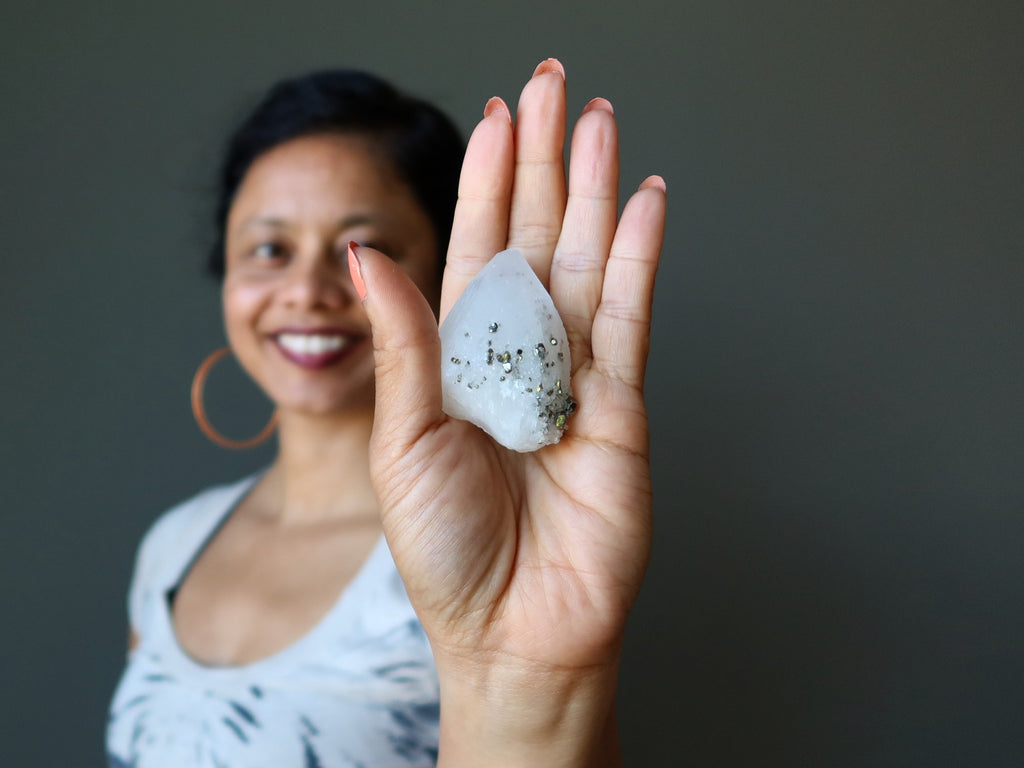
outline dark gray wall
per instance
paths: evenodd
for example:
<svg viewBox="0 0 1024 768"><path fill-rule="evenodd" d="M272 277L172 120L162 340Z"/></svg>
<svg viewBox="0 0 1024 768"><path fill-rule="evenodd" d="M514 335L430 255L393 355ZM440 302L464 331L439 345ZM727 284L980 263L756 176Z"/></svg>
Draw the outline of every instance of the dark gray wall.
<svg viewBox="0 0 1024 768"><path fill-rule="evenodd" d="M223 130L270 80L316 66L358 64L442 103L468 131L493 93L513 99L538 59L558 54L568 67L572 112L596 94L611 98L621 122L624 191L655 171L669 180L670 222L659 283L650 382L657 509L655 558L628 637L622 675L622 734L631 766L1010 766L1023 754L1024 518L1022 324L1024 175L1024 15L1018 2L757 2L505 3L180 2L171 3L10 2L0 10L1 471L0 760L4 765L101 765L105 707L119 672L125 639L123 598L137 539L159 511L207 484L236 477L268 460L267 452L231 456L207 444L191 422L186 395L194 366L221 341L216 287L200 275L211 169ZM224 429L254 430L268 411L255 395Z"/></svg>

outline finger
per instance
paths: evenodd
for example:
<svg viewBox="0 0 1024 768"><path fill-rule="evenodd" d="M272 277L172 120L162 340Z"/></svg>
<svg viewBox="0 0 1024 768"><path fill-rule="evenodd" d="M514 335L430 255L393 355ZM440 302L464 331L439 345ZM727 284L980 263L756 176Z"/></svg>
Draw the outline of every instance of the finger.
<svg viewBox="0 0 1024 768"><path fill-rule="evenodd" d="M564 68L555 58L540 63L522 92L517 110L515 134L515 166L507 247L520 249L543 283L547 287L552 256L560 232L566 201L564 161L565 122L566 116Z"/></svg>
<svg viewBox="0 0 1024 768"><path fill-rule="evenodd" d="M566 328L574 370L590 358L591 328L601 296L605 265L616 227L619 165L616 126L611 105L607 100L598 98L591 101L585 108L573 132L570 160L568 201L561 233L553 260L550 280L552 297Z"/></svg>
<svg viewBox="0 0 1024 768"><path fill-rule="evenodd" d="M388 460L405 453L409 446L427 431L445 419L441 411L440 359L440 343L432 311L426 299L409 277L395 262L374 249L350 243L348 252L351 277L371 325L375 367L375 390L374 442L376 447L393 455L382 457Z"/></svg>
<svg viewBox="0 0 1024 768"><path fill-rule="evenodd" d="M619 380L633 387L642 388L648 352L654 281L663 240L666 202L664 180L657 176L652 176L644 181L626 204L615 235L605 273L601 300L595 316L592 334L593 367L602 374Z"/></svg>
<svg viewBox="0 0 1024 768"><path fill-rule="evenodd" d="M459 183L459 197L455 212L442 289L440 316L443 320L468 283L492 256L506 247L513 172L513 136L510 112L502 100L494 96L487 104L482 121L477 125L468 143Z"/></svg>

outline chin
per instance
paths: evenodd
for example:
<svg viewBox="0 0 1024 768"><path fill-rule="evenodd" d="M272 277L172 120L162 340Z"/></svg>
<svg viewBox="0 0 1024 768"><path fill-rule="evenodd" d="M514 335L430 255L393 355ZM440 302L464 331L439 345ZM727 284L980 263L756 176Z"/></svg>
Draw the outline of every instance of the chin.
<svg viewBox="0 0 1024 768"><path fill-rule="evenodd" d="M308 417L329 419L368 412L372 413L374 406L374 393L371 388L370 392L326 394L311 397L309 392L302 396L297 396L274 398L278 405L279 410L302 415Z"/></svg>
<svg viewBox="0 0 1024 768"><path fill-rule="evenodd" d="M305 370L290 365L269 367L263 370L264 389L282 412L300 414L309 417L331 418L373 409L375 396L372 357L355 366L349 366L347 370L337 365L320 370Z"/></svg>

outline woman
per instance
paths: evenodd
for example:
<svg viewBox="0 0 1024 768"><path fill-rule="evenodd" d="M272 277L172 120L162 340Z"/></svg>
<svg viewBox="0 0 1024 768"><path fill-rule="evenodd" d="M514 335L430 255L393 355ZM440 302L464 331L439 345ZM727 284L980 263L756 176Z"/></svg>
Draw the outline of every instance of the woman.
<svg viewBox="0 0 1024 768"><path fill-rule="evenodd" d="M130 602L136 645L113 705L108 741L113 765L415 765L590 766L619 764L614 717L615 681L624 620L640 585L650 541L650 486L642 390L653 285L664 220L664 183L656 176L645 181L617 219L617 145L612 105L600 98L587 105L573 133L567 194L562 160L565 128L564 70L555 59L540 63L520 98L515 125L503 100L491 98L466 148L442 285L437 282L446 231L438 191L418 190L391 126L320 125L258 151L225 199L223 304L229 341L242 365L278 406L279 453L265 474L206 493L161 518L141 546ZM475 427L442 414L435 306L443 318L482 263L506 246L519 248L550 291L569 335L579 409L560 443L526 455L506 451Z"/></svg>

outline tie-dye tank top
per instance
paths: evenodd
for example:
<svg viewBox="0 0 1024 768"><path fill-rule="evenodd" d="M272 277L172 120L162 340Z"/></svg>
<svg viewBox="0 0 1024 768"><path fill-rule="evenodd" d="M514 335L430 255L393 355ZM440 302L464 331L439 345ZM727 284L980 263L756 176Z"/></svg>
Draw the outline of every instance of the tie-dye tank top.
<svg viewBox="0 0 1024 768"><path fill-rule="evenodd" d="M233 485L211 489L167 512L153 525L140 547L128 600L130 625L141 641L133 650L112 701L107 732L108 764L115 768L335 768L435 765L439 731L439 687L428 642L410 604L383 538L332 609L299 641L270 657L240 667L207 667L197 663L179 646L172 626L169 595L177 587L194 558L256 479L249 478Z"/></svg>

